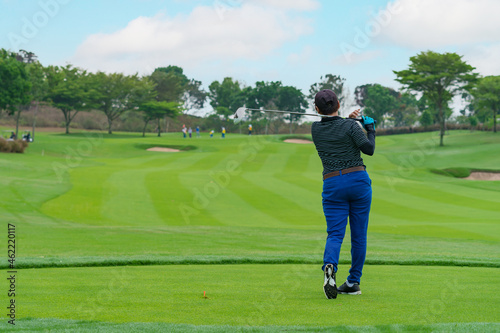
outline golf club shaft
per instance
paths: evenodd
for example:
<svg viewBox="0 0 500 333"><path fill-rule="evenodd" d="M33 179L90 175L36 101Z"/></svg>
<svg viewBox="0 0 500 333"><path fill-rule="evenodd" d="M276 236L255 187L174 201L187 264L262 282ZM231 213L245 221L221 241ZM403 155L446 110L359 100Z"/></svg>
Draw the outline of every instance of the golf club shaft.
<svg viewBox="0 0 500 333"><path fill-rule="evenodd" d="M294 114L298 115L307 116L328 117L332 117L333 116L317 114L305 113L296 112L290 111L274 110L258 109L246 108L246 110L251 111L259 111L266 112L281 113ZM349 118L357 121L362 122L362 120L360 119L353 118Z"/></svg>
<svg viewBox="0 0 500 333"><path fill-rule="evenodd" d="M311 116L326 117L328 116L317 114L303 113L290 111L274 110L258 109L246 108L246 110L251 111L259 111L266 112L279 113L296 114L296 115Z"/></svg>

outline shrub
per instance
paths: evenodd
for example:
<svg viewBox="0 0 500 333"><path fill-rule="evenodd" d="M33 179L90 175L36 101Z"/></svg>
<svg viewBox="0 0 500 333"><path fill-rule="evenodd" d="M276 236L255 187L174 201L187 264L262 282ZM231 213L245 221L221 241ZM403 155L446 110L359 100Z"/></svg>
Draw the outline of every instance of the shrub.
<svg viewBox="0 0 500 333"><path fill-rule="evenodd" d="M24 153L25 150L28 146L28 142L21 140L8 141L2 138L0 138L0 152L9 153L9 152L16 153Z"/></svg>
<svg viewBox="0 0 500 333"><path fill-rule="evenodd" d="M0 138L0 152L4 152L7 153L11 151L11 147L8 141L2 138Z"/></svg>
<svg viewBox="0 0 500 333"><path fill-rule="evenodd" d="M20 140L17 140L9 142L11 145L11 152L15 153L19 153L21 150L25 150L22 148L22 144L18 141Z"/></svg>

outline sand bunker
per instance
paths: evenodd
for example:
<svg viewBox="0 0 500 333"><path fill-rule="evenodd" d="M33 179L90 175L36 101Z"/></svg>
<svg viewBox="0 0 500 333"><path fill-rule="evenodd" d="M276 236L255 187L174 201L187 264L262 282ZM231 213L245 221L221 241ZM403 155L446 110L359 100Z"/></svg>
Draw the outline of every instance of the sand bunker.
<svg viewBox="0 0 500 333"><path fill-rule="evenodd" d="M500 173L488 172L471 172L471 174L467 177L463 179L473 180L492 181L500 181Z"/></svg>
<svg viewBox="0 0 500 333"><path fill-rule="evenodd" d="M180 150L178 149L169 148L159 147L153 147L146 150L148 151L163 152L167 152L171 153L172 152L180 152Z"/></svg>
<svg viewBox="0 0 500 333"><path fill-rule="evenodd" d="M304 144L312 144L313 142L313 141L301 139L287 139L283 141L287 143Z"/></svg>

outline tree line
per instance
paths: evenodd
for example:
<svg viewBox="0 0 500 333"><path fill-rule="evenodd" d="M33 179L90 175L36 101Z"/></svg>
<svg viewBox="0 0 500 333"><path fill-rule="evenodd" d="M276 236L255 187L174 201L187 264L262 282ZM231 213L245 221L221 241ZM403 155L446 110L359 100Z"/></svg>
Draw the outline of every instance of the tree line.
<svg viewBox="0 0 500 333"><path fill-rule="evenodd" d="M281 81L257 81L254 86L247 86L242 82L230 77L210 83L206 92L202 87L202 82L186 76L179 66L158 67L149 75L127 75L119 73L90 72L72 65L60 66L42 66L34 53L23 50L16 53L0 49L0 109L16 118L16 136L21 112L31 107L38 111L39 103L46 103L62 111L67 134L74 118L79 112L97 110L106 115L108 132L112 134L113 122L125 112L132 111L139 113L144 123L143 136L149 123L154 122L159 136L163 124L187 110L203 108L208 100L214 112L209 117L227 120L241 106L258 109L276 109L304 113L310 108L316 93L323 89L331 89L338 95L341 108L359 106L365 114L376 119L380 127L391 127L439 124L442 144L447 121L452 114L450 103L455 95L465 99L467 107L462 110L461 121L482 122L493 120L493 128L496 133L496 117L500 107L500 76L481 77L457 53L422 52L411 58L408 69L394 71L396 79L404 88L400 91L375 83L362 85L355 88L353 102L346 85L346 79L338 75L327 74L311 85L307 95L296 87L283 85ZM291 134L302 115L283 115L254 112L248 115L248 119L257 130L260 126L265 133L277 133L279 127L285 123L289 124Z"/></svg>

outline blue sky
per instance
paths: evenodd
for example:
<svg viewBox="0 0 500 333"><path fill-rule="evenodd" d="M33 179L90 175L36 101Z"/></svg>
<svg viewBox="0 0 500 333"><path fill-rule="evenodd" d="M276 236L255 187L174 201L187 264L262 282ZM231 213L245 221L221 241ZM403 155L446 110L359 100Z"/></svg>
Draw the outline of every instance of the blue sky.
<svg viewBox="0 0 500 333"><path fill-rule="evenodd" d="M23 49L34 52L44 65L63 65L70 63L91 71L98 71L149 74L155 67L173 65L181 66L188 76L202 81L205 88L213 81L229 76L252 86L257 80L273 81L280 80L283 84L296 86L306 93L312 83L317 82L321 76L330 73L345 77L352 93L356 86L367 83L379 83L395 88L399 88L392 71L407 68L409 57L426 50L459 53L483 75L500 75L500 21L496 16L500 10L500 0L401 0L397 1L377 0L340 1L300 0L208 0L204 1L116 0L0 0L0 47L14 51Z"/></svg>

